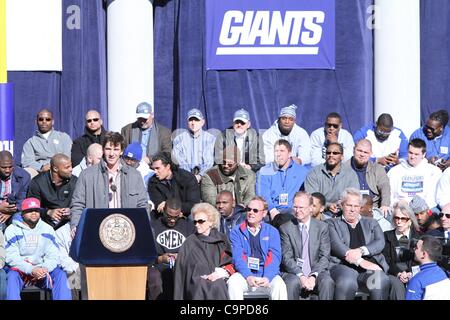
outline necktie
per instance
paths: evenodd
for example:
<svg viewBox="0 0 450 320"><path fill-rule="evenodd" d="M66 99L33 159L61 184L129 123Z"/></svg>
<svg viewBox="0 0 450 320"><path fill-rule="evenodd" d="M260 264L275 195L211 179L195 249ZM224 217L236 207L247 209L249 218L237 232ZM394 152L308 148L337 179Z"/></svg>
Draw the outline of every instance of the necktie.
<svg viewBox="0 0 450 320"><path fill-rule="evenodd" d="M305 276L309 276L311 272L310 260L309 255L309 237L306 225L303 225L301 234L302 236L302 258L303 262L302 271Z"/></svg>

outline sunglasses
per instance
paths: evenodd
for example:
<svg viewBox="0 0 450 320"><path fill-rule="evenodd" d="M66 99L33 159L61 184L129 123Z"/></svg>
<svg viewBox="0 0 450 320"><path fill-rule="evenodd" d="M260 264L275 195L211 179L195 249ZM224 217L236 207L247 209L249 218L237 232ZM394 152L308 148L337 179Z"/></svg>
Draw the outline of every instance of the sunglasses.
<svg viewBox="0 0 450 320"><path fill-rule="evenodd" d="M426 125L425 126L424 125L425 129L431 131L433 133L439 129L439 126L438 128L434 128L430 126Z"/></svg>
<svg viewBox="0 0 450 320"><path fill-rule="evenodd" d="M237 163L227 163L225 162L221 164L224 166L231 167L232 167Z"/></svg>
<svg viewBox="0 0 450 320"><path fill-rule="evenodd" d="M397 216L393 217L394 222L395 221L399 221L406 222L410 220L410 218L406 217L398 217Z"/></svg>
<svg viewBox="0 0 450 320"><path fill-rule="evenodd" d="M250 212L253 211L254 213L258 213L259 211L263 211L255 208L246 207L245 210L246 212Z"/></svg>
<svg viewBox="0 0 450 320"><path fill-rule="evenodd" d="M38 121L48 121L48 122L53 120L51 119L53 118L38 118Z"/></svg>
<svg viewBox="0 0 450 320"><path fill-rule="evenodd" d="M197 220L193 220L194 224L194 225L201 224L205 223L207 221L203 219L199 219Z"/></svg>
<svg viewBox="0 0 450 320"><path fill-rule="evenodd" d="M341 153L342 152L332 151L326 151L326 155L332 155L330 154L335 155L340 155Z"/></svg>
<svg viewBox="0 0 450 320"><path fill-rule="evenodd" d="M87 119L86 122L89 123L94 122L98 122L99 120L99 118L95 118L91 119Z"/></svg>
<svg viewBox="0 0 450 320"><path fill-rule="evenodd" d="M381 136L386 136L388 137L390 135L391 131L383 131L378 129L374 130L377 132L375 133Z"/></svg>
<svg viewBox="0 0 450 320"><path fill-rule="evenodd" d="M439 215L440 218L443 218L444 216L448 219L450 219L450 213L446 213L440 212Z"/></svg>
<svg viewBox="0 0 450 320"><path fill-rule="evenodd" d="M338 129L339 128L339 124L326 123L326 126L329 128L334 127L332 128Z"/></svg>

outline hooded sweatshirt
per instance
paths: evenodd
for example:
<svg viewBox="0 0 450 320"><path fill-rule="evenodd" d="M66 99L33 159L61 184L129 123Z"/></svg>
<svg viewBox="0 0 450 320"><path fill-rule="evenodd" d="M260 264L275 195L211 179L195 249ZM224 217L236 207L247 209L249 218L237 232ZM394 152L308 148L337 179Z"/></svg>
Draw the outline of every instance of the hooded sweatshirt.
<svg viewBox="0 0 450 320"><path fill-rule="evenodd" d="M52 227L40 219L34 228L32 229L23 222L22 215L16 214L13 218L12 224L5 230L5 235L6 262L9 267L16 268L25 273L30 275L34 267L42 267L47 268L48 272L52 272L59 264L59 257L58 246L55 239L55 232Z"/></svg>
<svg viewBox="0 0 450 320"><path fill-rule="evenodd" d="M437 184L442 174L441 170L435 166L428 163L427 159L423 159L417 167L412 167L406 160L401 159L399 164L394 167L387 173L390 180L391 194L391 204L392 204L399 200L405 200L410 202L414 195L418 195L424 199L430 208L436 207L436 201L435 197Z"/></svg>

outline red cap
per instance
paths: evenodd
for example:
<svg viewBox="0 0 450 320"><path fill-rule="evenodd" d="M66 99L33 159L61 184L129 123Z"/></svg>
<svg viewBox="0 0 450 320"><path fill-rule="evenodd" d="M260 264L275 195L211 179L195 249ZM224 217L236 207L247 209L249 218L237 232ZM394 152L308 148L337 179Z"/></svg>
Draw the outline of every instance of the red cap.
<svg viewBox="0 0 450 320"><path fill-rule="evenodd" d="M27 198L23 200L22 205L22 212L32 211L32 209L40 209L40 200L36 198Z"/></svg>

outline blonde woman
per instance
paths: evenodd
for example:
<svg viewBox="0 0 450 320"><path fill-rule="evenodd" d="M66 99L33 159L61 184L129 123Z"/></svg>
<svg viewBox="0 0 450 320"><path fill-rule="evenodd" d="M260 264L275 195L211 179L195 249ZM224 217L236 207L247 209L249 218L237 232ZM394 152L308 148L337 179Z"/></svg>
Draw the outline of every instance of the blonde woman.
<svg viewBox="0 0 450 320"><path fill-rule="evenodd" d="M405 287L412 276L413 253L408 256L408 249L410 250L420 237L420 228L414 213L406 201L402 200L394 204L393 209L393 225L396 229L384 232L385 240L385 245L383 253L389 266L388 273L391 285L390 294L390 300L404 300L405 296Z"/></svg>
<svg viewBox="0 0 450 320"><path fill-rule="evenodd" d="M211 205L207 203L199 203L192 208L191 213L196 228L196 232L188 237L182 246L178 254L175 271L174 292L174 300L223 300L228 299L228 294L226 280L230 275L234 273L231 256L231 246L226 235L218 231L220 223L220 213Z"/></svg>

